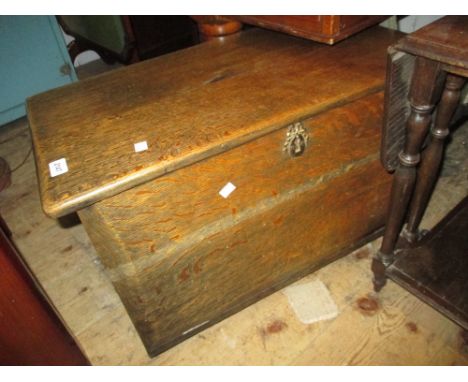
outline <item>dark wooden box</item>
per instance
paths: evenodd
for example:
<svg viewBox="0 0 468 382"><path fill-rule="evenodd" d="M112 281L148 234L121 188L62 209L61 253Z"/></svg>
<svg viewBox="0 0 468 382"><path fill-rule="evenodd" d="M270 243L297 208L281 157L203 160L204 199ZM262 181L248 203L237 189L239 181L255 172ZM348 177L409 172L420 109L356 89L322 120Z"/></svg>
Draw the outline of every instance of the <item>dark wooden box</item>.
<svg viewBox="0 0 468 382"><path fill-rule="evenodd" d="M226 18L233 19L244 23L258 26L264 28L280 31L297 36L332 45L345 39L352 35L387 19L390 16L370 15L290 15L286 16L272 15L244 15L240 16L226 16Z"/></svg>
<svg viewBox="0 0 468 382"><path fill-rule="evenodd" d="M362 244L383 225L391 176L379 165L379 148L387 47L401 37L397 32L376 28L331 47L302 39L262 30L253 30L219 41L214 41L115 71L31 98L28 107L43 208L48 215L56 217L77 211L149 353L155 355ZM49 164L63 158L69 170L52 178ZM218 194L229 182L236 187L226 198ZM135 152L134 144L146 140L147 151Z"/></svg>

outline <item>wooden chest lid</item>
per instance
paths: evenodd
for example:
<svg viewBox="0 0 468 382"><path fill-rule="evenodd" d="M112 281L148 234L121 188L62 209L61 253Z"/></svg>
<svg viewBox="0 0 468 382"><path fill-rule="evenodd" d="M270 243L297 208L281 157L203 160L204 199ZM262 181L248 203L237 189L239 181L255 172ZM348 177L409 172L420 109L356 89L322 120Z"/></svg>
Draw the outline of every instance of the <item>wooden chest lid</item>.
<svg viewBox="0 0 468 382"><path fill-rule="evenodd" d="M293 122L382 89L384 84L387 47L401 37L400 33L381 28L374 28L332 47L269 31L253 30L230 37L223 42L214 41L113 71L32 97L26 102L33 142L43 210L50 216L58 217L80 209L162 175L232 148ZM49 164L64 157L69 171L57 176L51 177ZM135 153L134 144L145 140L149 149Z"/></svg>

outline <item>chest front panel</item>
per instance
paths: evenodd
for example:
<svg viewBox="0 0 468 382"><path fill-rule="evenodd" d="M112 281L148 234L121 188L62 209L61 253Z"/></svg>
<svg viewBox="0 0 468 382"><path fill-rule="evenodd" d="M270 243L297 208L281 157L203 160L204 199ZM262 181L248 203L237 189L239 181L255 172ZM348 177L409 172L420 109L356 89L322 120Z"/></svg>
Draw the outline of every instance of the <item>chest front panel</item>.
<svg viewBox="0 0 468 382"><path fill-rule="evenodd" d="M387 202L390 177L379 165L378 155L383 98L381 91L300 122L309 137L303 155L292 157L284 149L288 126L233 149L186 167L97 203L78 212L150 354L156 354L318 267L349 251L382 225ZM229 182L237 188L226 198L220 196L218 192Z"/></svg>

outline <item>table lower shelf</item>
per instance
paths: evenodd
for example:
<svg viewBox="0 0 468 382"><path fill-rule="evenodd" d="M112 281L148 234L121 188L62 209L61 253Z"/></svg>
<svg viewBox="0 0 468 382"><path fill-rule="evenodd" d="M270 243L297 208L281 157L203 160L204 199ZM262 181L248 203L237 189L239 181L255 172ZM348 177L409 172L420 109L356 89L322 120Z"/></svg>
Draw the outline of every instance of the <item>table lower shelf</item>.
<svg viewBox="0 0 468 382"><path fill-rule="evenodd" d="M387 276L401 286L445 315L468 331L468 196L459 204L426 236L416 246L402 250L398 255L397 259L387 270Z"/></svg>

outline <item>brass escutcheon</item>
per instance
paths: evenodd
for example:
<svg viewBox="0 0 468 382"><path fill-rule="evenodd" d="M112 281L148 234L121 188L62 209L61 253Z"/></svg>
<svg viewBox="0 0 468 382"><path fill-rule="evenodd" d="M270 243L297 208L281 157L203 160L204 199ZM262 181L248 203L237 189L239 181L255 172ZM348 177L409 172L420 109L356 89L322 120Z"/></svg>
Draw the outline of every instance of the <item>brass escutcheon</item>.
<svg viewBox="0 0 468 382"><path fill-rule="evenodd" d="M291 157L295 157L299 156L303 154L307 146L309 137L307 131L303 126L301 122L298 122L288 126L285 142L283 146L283 151L287 152Z"/></svg>

